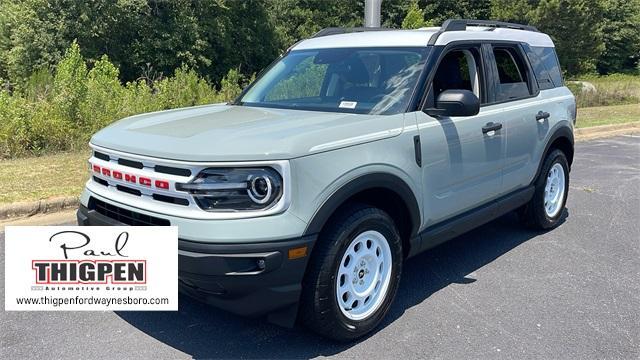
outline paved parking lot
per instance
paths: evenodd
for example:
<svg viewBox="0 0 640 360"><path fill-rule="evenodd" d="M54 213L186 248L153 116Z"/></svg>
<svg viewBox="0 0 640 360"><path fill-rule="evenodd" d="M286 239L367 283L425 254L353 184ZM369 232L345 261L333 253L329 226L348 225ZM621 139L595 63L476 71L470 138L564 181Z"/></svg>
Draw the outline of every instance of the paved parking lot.
<svg viewBox="0 0 640 360"><path fill-rule="evenodd" d="M407 263L398 295L389 317L376 333L355 344L338 344L323 340L303 329L283 329L260 321L240 318L180 297L180 312L110 312L90 313L20 312L0 312L0 358L109 358L114 357L171 358L202 357L245 358L303 358L325 356L366 359L371 358L618 358L639 359L640 350L640 137L626 136L579 143L571 176L571 187L565 221L558 229L543 234L522 229L513 215L506 216L411 260ZM0 259L0 272L4 273L4 254ZM4 284L0 290L4 300Z"/></svg>

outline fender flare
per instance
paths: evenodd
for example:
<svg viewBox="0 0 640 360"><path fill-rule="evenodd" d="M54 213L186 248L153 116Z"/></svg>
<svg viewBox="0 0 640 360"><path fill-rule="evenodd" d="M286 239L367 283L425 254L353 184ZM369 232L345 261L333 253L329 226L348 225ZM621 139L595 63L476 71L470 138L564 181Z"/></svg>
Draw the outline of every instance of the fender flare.
<svg viewBox="0 0 640 360"><path fill-rule="evenodd" d="M412 228L411 235L415 235L420 225L420 209L414 193L404 180L394 175L387 173L370 173L358 177L348 182L331 195L316 212L305 230L304 235L316 234L320 232L328 220L335 211L350 198L361 191L377 188L383 188L391 191L398 195L404 203L410 215Z"/></svg>
<svg viewBox="0 0 640 360"><path fill-rule="evenodd" d="M560 125L553 133L549 138L542 153L542 157L539 159L536 174L533 179L532 184L537 180L539 176L542 169L543 163L553 143L560 138L566 138L570 142L572 149L574 146L574 135L570 127L566 126ZM570 167L572 163L572 159L568 159Z"/></svg>
<svg viewBox="0 0 640 360"><path fill-rule="evenodd" d="M398 195L409 212L411 219L411 234L415 236L420 226L420 208L414 193L406 182L397 176L387 173L369 173L358 177L348 182L330 196L320 207L313 216L306 229L303 235L310 235L319 233L336 210L350 198L361 191L378 188L383 188L391 191Z"/></svg>

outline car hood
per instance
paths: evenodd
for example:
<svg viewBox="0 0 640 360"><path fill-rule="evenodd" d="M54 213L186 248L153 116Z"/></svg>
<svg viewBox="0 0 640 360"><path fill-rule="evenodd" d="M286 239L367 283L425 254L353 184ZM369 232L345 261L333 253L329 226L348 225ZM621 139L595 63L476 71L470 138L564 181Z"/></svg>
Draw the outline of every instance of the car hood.
<svg viewBox="0 0 640 360"><path fill-rule="evenodd" d="M164 111L133 116L116 122L95 134L91 140L92 144L109 149L135 154L168 159L191 161L235 161L288 159L394 136L403 132L403 115L367 115L278 109L228 105L207 105L202 106Z"/></svg>

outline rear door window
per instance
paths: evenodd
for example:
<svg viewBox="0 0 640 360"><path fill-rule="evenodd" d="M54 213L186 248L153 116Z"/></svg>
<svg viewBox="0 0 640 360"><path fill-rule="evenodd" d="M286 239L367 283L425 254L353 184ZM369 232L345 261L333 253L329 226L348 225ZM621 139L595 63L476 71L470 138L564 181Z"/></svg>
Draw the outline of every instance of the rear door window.
<svg viewBox="0 0 640 360"><path fill-rule="evenodd" d="M510 47L494 47L493 52L497 73L496 102L514 100L527 97L533 94L529 85L529 73L526 64L523 60L519 51Z"/></svg>

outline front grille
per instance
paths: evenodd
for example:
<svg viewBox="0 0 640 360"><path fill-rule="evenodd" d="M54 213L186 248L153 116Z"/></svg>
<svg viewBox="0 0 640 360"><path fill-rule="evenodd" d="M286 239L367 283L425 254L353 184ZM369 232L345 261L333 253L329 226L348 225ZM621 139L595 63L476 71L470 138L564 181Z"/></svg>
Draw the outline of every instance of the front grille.
<svg viewBox="0 0 640 360"><path fill-rule="evenodd" d="M186 199L169 196L158 194L153 194L152 196L154 200L160 201L168 203L180 205L184 206L188 206L190 202Z"/></svg>
<svg viewBox="0 0 640 360"><path fill-rule="evenodd" d="M110 161L110 156L103 153L96 151L94 151L94 155L95 157L105 161Z"/></svg>
<svg viewBox="0 0 640 360"><path fill-rule="evenodd" d="M109 187L107 186L109 185L107 181L99 178L95 176L93 176L93 180L98 183L104 186L105 186Z"/></svg>
<svg viewBox="0 0 640 360"><path fill-rule="evenodd" d="M135 226L169 226L170 224L169 220L159 218L139 213L125 209L116 206L91 197L89 201L88 208L110 218L125 224Z"/></svg>
<svg viewBox="0 0 640 360"><path fill-rule="evenodd" d="M172 167L159 165L156 165L154 168L156 172L182 176L188 177L192 174L190 170L188 169Z"/></svg>
<svg viewBox="0 0 640 360"><path fill-rule="evenodd" d="M99 151L93 150L93 157L89 160L93 173L92 178L94 183L101 185L115 191L140 198L140 201L149 202L160 202L173 206L188 207L195 206L191 201L191 196L184 192L175 191L174 182L188 182L192 174L192 170L185 167L176 167L168 165L154 164L154 160L148 159L144 162L134 156L122 158L117 155L111 154L106 151ZM158 183L163 184L161 188Z"/></svg>
<svg viewBox="0 0 640 360"><path fill-rule="evenodd" d="M142 194L140 190L134 189L121 185L117 185L116 188L117 190L128 193L134 195L138 196L142 196Z"/></svg>
<svg viewBox="0 0 640 360"><path fill-rule="evenodd" d="M142 162L125 159L120 158L119 160L118 158L118 164L125 166L131 167L133 168L142 169L144 166Z"/></svg>

